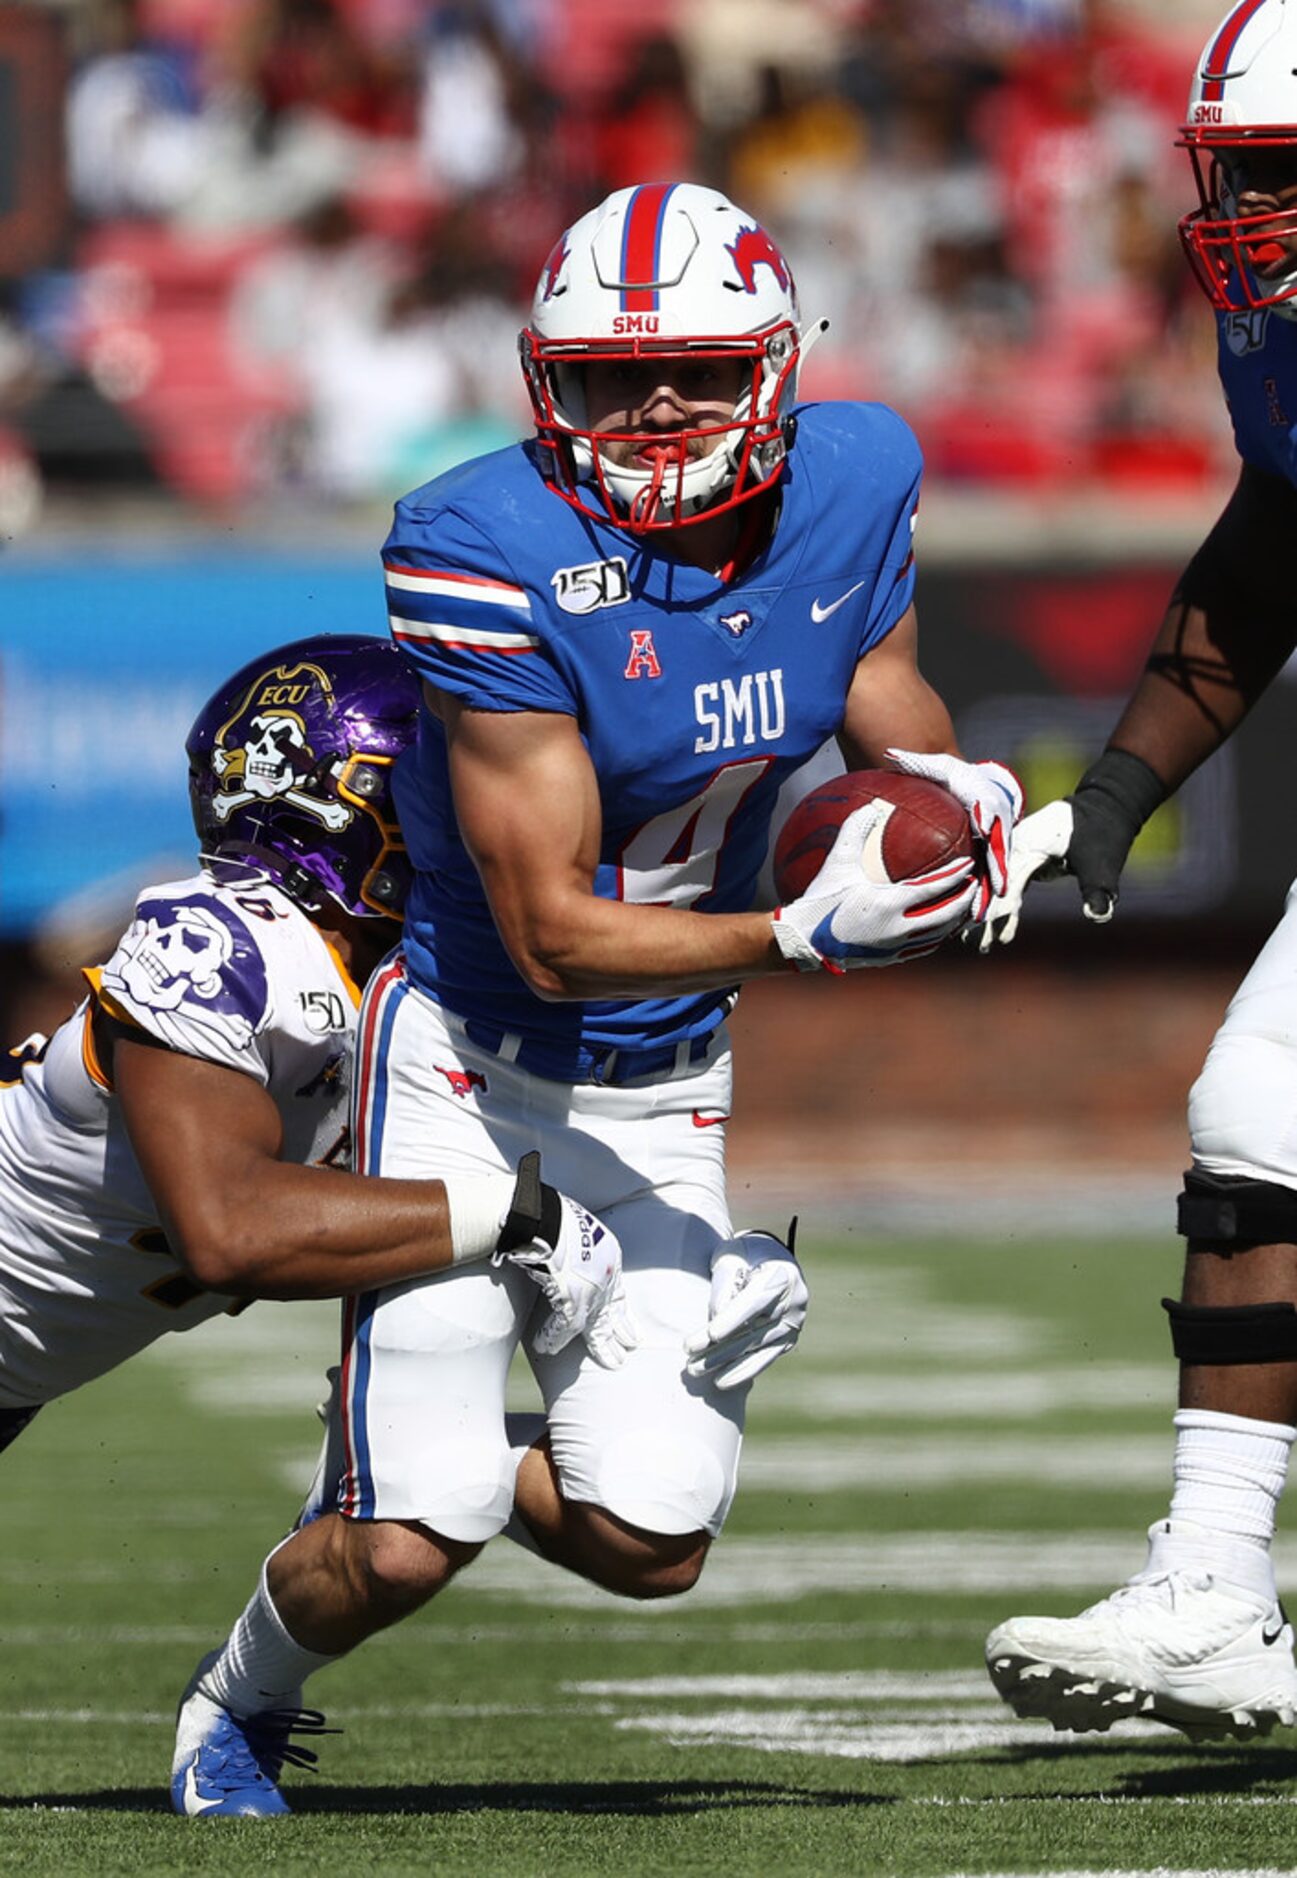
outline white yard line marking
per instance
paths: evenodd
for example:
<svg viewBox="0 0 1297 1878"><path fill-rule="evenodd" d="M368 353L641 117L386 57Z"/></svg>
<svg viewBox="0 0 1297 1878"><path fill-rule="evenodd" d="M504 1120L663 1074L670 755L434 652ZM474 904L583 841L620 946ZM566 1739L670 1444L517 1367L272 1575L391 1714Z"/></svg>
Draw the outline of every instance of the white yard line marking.
<svg viewBox="0 0 1297 1878"><path fill-rule="evenodd" d="M1084 1748L1084 1736L1052 1736L1038 1723L1019 1723L1010 1718L980 1722L953 1721L936 1714L924 1722L879 1722L869 1717L825 1716L809 1709L723 1710L699 1714L677 1712L620 1717L613 1725L619 1730L646 1732L662 1736L683 1749L709 1745L771 1753L793 1753L885 1763L912 1763L996 1748L1036 1745L1047 1738L1053 1751ZM1157 1737L1136 1722L1116 1723L1105 1737L1147 1742Z"/></svg>
<svg viewBox="0 0 1297 1878"><path fill-rule="evenodd" d="M971 1481L1033 1481L1042 1494L1078 1487L1124 1491L1133 1485L1170 1488L1171 1441L1143 1435L1045 1436L943 1434L872 1437L841 1429L830 1435L787 1440L758 1433L746 1443L741 1464L741 1492L906 1491L963 1485Z"/></svg>
<svg viewBox="0 0 1297 1878"><path fill-rule="evenodd" d="M1293 1867L1239 1868L1171 1868L1160 1866L1156 1868L1107 1868L1022 1870L971 1873L957 1872L949 1874L947 1878L1292 1878ZM1073 1796L1049 1796L1053 1798L1069 1798ZM1244 1803L1231 1801L1226 1804Z"/></svg>
<svg viewBox="0 0 1297 1878"><path fill-rule="evenodd" d="M666 1598L636 1608L645 1624L688 1622L692 1613L734 1606L785 1605L826 1593L976 1594L994 1596L1004 1615L1043 1596L1111 1589L1142 1567L1146 1551L1142 1533L1131 1529L1070 1534L936 1530L866 1536L854 1533L723 1539L714 1549L702 1578L683 1604ZM627 1622L626 1602L507 1543L492 1545L448 1591L449 1609L462 1621L462 1600L475 1597L557 1608L606 1608ZM0 1586L138 1584L135 1561L85 1560L52 1568L40 1560L0 1559ZM211 1567L160 1562L149 1568L154 1582L183 1585L197 1582ZM1276 1542L1275 1559L1281 1582L1297 1578L1297 1541Z"/></svg>
<svg viewBox="0 0 1297 1878"><path fill-rule="evenodd" d="M949 1424L972 1418L993 1422L1037 1419L1081 1411L1114 1413L1135 1408L1165 1408L1168 1421L1175 1403L1176 1374L1171 1363L1139 1365L1095 1364L1038 1368L1006 1374L954 1371L936 1380L916 1371L853 1373L845 1369L825 1373L810 1368L795 1376L791 1366L799 1360L800 1350L790 1360L781 1395L773 1401L780 1370L774 1369L765 1395L754 1395L753 1427L797 1417L878 1420L927 1420Z"/></svg>
<svg viewBox="0 0 1297 1878"><path fill-rule="evenodd" d="M403 1654L413 1649L528 1644L538 1636L538 1623L545 1621L545 1636L588 1641L595 1621L598 1642L661 1646L652 1624L622 1620L620 1608L606 1607L595 1617L587 1613L565 1625L538 1619L529 1624L447 1624L438 1611L369 1638L365 1650L399 1649ZM722 1642L730 1645L898 1641L949 1639L981 1641L987 1625L981 1619L939 1620L873 1620L839 1623L690 1623L690 1643ZM0 1626L0 1648L63 1648L90 1640L118 1647L210 1647L217 1640L209 1626L138 1627L36 1624ZM688 1619L688 1608L676 1608L679 1622Z"/></svg>
<svg viewBox="0 0 1297 1878"><path fill-rule="evenodd" d="M638 1699L684 1696L801 1699L846 1702L903 1700L933 1703L986 1699L988 1684L984 1671L960 1671L944 1672L845 1671L841 1672L788 1672L764 1676L746 1674L682 1676L663 1675L610 1681L584 1680L560 1684L562 1690L598 1696L632 1697Z"/></svg>
<svg viewBox="0 0 1297 1878"><path fill-rule="evenodd" d="M1033 1363L1058 1348L1055 1322L984 1303L953 1305L939 1296L939 1274L933 1269L869 1261L818 1266L812 1255L808 1265L813 1301L798 1353L813 1365L853 1366L863 1359L893 1361L900 1350L919 1368L940 1360L942 1367Z"/></svg>
<svg viewBox="0 0 1297 1878"><path fill-rule="evenodd" d="M934 1295L934 1273L872 1266L857 1271L831 1267L815 1279L815 1304L795 1360L772 1371L754 1399L754 1425L801 1418L944 1421L973 1416L992 1421L1026 1420L1068 1412L1174 1406L1173 1365L1047 1364L1050 1356L1068 1354L1056 1327L1046 1320L987 1307L951 1307ZM164 1337L141 1354L141 1361L167 1367L197 1406L247 1415L302 1411L304 1448L313 1447L309 1413L324 1392L323 1372L337 1358L339 1310L332 1303L262 1304L236 1321L219 1317L180 1338ZM535 1406L535 1388L520 1365L511 1379L511 1406ZM936 1361L943 1366L941 1388L934 1388L929 1370ZM911 1367L894 1371L899 1352Z"/></svg>
<svg viewBox="0 0 1297 1878"><path fill-rule="evenodd" d="M746 1442L741 1462L740 1491L745 1498L769 1493L815 1495L831 1492L898 1493L960 1487L972 1481L1013 1483L1030 1478L1042 1496L1077 1489L1123 1493L1133 1488L1170 1492L1170 1441L1138 1435L1081 1438L954 1436L948 1439L908 1436L869 1438L842 1429L818 1439L783 1440L758 1433ZM290 1497L302 1498L311 1482L315 1456L304 1450L266 1457Z"/></svg>
<svg viewBox="0 0 1297 1878"><path fill-rule="evenodd" d="M615 1711L602 1704L478 1704L449 1701L437 1703L417 1702L346 1707L347 1721L490 1718L510 1716L578 1717L593 1714L611 1714ZM120 1711L93 1709L0 1709L0 1725L35 1723L65 1725L148 1726L163 1725L174 1727L175 1711Z"/></svg>
<svg viewBox="0 0 1297 1878"><path fill-rule="evenodd" d="M121 1711L88 1709L24 1709L0 1710L0 1724L24 1725L31 1724L130 1726L175 1725L175 1711Z"/></svg>
<svg viewBox="0 0 1297 1878"><path fill-rule="evenodd" d="M682 1607L667 1599L643 1607L645 1616L675 1612L667 1621L679 1621L687 1610L765 1603L791 1604L802 1598L836 1592L854 1595L882 1591L995 1595L1005 1614L1048 1594L1112 1589L1144 1565L1144 1536L1137 1531L1052 1534L972 1531L938 1531L870 1536L808 1533L796 1538L733 1538L717 1543L701 1580ZM572 1607L606 1604L611 1595L507 1546L492 1546L452 1588L449 1596L476 1595ZM1274 1548L1280 1580L1297 1575L1292 1541Z"/></svg>
<svg viewBox="0 0 1297 1878"><path fill-rule="evenodd" d="M744 1497L766 1493L818 1494L835 1491L890 1493L963 1486L969 1482L1033 1480L1042 1495L1075 1490L1125 1492L1134 1487L1170 1491L1171 1440L1143 1435L1048 1436L979 1434L866 1436L844 1426L822 1435L788 1439L759 1432L747 1439L741 1463L740 1490ZM304 1447L266 1457L291 1496L302 1497L310 1483L315 1456Z"/></svg>
<svg viewBox="0 0 1297 1878"><path fill-rule="evenodd" d="M1153 1869L1148 1868L1043 1870L1035 1871L1020 1870L979 1873L958 1872L949 1874L949 1878L1292 1878L1292 1867L1280 1868L1201 1868L1183 1869L1160 1866Z"/></svg>

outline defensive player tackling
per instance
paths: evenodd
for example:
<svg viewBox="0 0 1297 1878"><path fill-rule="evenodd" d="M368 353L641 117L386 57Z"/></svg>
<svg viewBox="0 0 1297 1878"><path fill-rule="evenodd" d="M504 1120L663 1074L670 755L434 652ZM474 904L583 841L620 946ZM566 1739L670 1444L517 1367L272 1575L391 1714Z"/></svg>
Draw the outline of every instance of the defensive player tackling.
<svg viewBox="0 0 1297 1878"><path fill-rule="evenodd" d="M48 1042L34 1038L11 1058L0 1102L0 1448L11 1442L42 1405L114 1367L167 1331L182 1331L250 1299L331 1297L496 1255L550 1297L552 1342L582 1331L612 1361L620 1354L616 1238L604 1232L599 1259L582 1260L589 1215L528 1176L381 1181L348 1173L347 1102L359 987L396 938L410 871L391 805L391 766L413 736L418 689L393 648L375 639L339 634L302 640L269 653L223 683L200 713L188 738L191 809L203 852L200 872L141 892L132 922L105 966L87 971L88 997Z"/></svg>

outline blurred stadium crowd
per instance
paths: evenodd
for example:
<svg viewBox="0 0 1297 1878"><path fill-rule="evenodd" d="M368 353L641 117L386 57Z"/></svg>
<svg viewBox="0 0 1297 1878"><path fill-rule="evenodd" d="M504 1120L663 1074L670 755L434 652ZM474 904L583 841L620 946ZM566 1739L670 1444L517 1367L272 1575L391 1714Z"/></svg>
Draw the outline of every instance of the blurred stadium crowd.
<svg viewBox="0 0 1297 1878"><path fill-rule="evenodd" d="M1174 222L1190 201L1188 162L1173 146L1191 67L1217 0L762 0L158 0L34 0L0 8L0 29L39 24L53 49L64 158L38 265L15 269L0 239L0 531L20 535L59 486L144 486L202 504L377 502L528 426L513 342L538 270L560 228L611 187L666 175L712 182L769 223L794 262L804 314L833 319L803 382L807 395L886 398L919 430L933 478L1015 487L1202 488L1230 452L1211 364L1212 325L1179 255Z"/></svg>

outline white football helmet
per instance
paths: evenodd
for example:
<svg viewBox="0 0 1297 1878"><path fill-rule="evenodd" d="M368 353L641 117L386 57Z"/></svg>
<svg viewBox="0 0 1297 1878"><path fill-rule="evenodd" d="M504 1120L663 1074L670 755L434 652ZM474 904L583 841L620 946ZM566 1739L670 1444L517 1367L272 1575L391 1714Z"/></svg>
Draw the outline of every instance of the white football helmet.
<svg viewBox="0 0 1297 1878"><path fill-rule="evenodd" d="M1273 200L1273 189L1297 182L1297 0L1239 0L1212 34L1198 62L1179 145L1190 151L1201 206L1181 220L1178 231L1196 277L1214 306L1225 311L1268 307L1297 320L1297 201L1281 209Z"/></svg>
<svg viewBox="0 0 1297 1878"><path fill-rule="evenodd" d="M713 189L690 183L656 183L618 190L563 234L543 267L520 348L544 466L557 492L581 511L639 534L681 526L752 499L776 481L791 439L798 364L805 351L791 271L783 255L759 223ZM656 450L651 469L614 464L600 448L600 442L633 440L634 433L593 432L588 421L583 367L593 360L687 357L748 361L750 372L726 422L671 433L671 449Z"/></svg>

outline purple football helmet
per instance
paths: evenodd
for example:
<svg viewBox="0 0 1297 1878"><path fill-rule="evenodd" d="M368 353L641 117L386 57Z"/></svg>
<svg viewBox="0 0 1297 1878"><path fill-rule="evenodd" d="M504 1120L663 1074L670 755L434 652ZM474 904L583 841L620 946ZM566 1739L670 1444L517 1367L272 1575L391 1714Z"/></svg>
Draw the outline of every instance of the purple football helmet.
<svg viewBox="0 0 1297 1878"><path fill-rule="evenodd" d="M254 860L308 910L318 910L326 895L354 916L402 916L411 870L392 802L393 762L414 739L419 705L419 681L391 643L360 634L322 634L288 643L247 664L220 686L199 712L186 741L192 814L203 853Z"/></svg>

